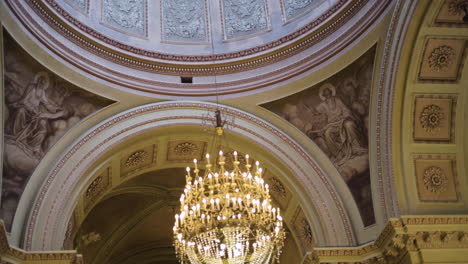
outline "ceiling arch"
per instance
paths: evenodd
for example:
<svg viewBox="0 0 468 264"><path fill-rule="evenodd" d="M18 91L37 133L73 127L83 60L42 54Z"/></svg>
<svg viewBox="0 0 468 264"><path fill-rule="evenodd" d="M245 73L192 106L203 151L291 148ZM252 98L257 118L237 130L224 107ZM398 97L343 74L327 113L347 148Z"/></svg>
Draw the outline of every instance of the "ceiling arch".
<svg viewBox="0 0 468 264"><path fill-rule="evenodd" d="M90 176L84 174L89 167L107 151L131 136L160 127L192 124L199 125L206 111L215 109L215 105L206 103L182 102L159 103L136 108L123 113L101 124L77 141L70 149L55 165L45 184L41 189L29 219L26 235L25 246L30 249L41 249L58 247L63 240L66 232L67 224L62 215L71 215L72 211L76 204L76 199L84 189ZM231 132L247 138L266 150L254 155L261 155L265 158L272 154L276 162L266 160L266 166L272 166L273 170L281 172L281 179L287 182L299 196L297 198L306 216L312 224L318 244L351 244L355 243L353 226L349 219L347 206L343 204L341 196L336 192L335 188L323 171L306 152L290 138L270 125L249 114L227 107L220 107L228 116L232 115L237 119ZM76 197L73 199L64 199L60 197ZM326 219L314 221L316 217ZM56 177L59 175L67 175L64 177Z"/></svg>

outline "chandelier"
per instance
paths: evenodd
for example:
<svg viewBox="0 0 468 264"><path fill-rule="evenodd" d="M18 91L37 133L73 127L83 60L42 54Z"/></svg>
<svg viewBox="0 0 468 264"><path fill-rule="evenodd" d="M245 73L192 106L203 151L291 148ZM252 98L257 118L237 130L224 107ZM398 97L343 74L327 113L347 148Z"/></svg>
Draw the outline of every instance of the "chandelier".
<svg viewBox="0 0 468 264"><path fill-rule="evenodd" d="M206 153L206 169L201 177L196 158L193 171L187 166L186 183L184 191L180 198L180 213L175 215L175 224L173 228L175 249L181 263L202 264L265 264L278 262L285 236L280 209L272 206L268 186L262 176L262 171L257 160L255 172L251 172L251 165L249 161L249 155L245 155L245 169L241 170L237 152L233 152L232 170L225 169L226 156L219 150L217 166L213 166L210 162L210 155ZM222 130L217 127L218 134L222 134Z"/></svg>

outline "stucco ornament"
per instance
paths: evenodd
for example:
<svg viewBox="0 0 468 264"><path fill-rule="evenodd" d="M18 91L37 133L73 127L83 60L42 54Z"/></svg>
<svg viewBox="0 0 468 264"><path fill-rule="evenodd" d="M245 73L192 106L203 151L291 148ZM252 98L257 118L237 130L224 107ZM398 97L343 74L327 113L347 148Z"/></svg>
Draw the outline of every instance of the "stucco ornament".
<svg viewBox="0 0 468 264"><path fill-rule="evenodd" d="M446 190L447 182L448 181L443 171L440 167L434 166L432 166L425 169L423 178L424 184L427 190L434 193L440 193L445 191Z"/></svg>
<svg viewBox="0 0 468 264"><path fill-rule="evenodd" d="M125 166L128 168L132 168L137 166L145 162L149 156L147 152L143 150L140 150L133 153L129 156L128 157L125 163Z"/></svg>
<svg viewBox="0 0 468 264"><path fill-rule="evenodd" d="M455 51L452 47L445 45L443 45L438 47L433 50L429 57L429 66L431 70L439 72L440 71L446 70L447 68L453 64L455 57Z"/></svg>
<svg viewBox="0 0 468 264"><path fill-rule="evenodd" d="M271 181L271 187L270 185L271 192L277 195L278 196L283 197L283 198L287 196L286 190L283 184L277 179L273 177L270 181Z"/></svg>
<svg viewBox="0 0 468 264"><path fill-rule="evenodd" d="M264 31L268 29L267 7L265 1L261 0L223 0L224 19L224 23L226 38L230 39L244 36Z"/></svg>
<svg viewBox="0 0 468 264"><path fill-rule="evenodd" d="M86 198L90 198L94 196L103 179L103 178L101 175L94 179L88 187L85 193Z"/></svg>
<svg viewBox="0 0 468 264"><path fill-rule="evenodd" d="M431 132L435 130L441 126L441 122L444 118L444 114L440 106L433 104L427 105L429 106L424 107L420 115L420 121L421 125L426 131Z"/></svg>
<svg viewBox="0 0 468 264"><path fill-rule="evenodd" d="M66 0L69 4L80 10L81 12L85 13L87 10L87 1L89 0Z"/></svg>
<svg viewBox="0 0 468 264"><path fill-rule="evenodd" d="M141 35L145 35L146 31L145 16L145 0L104 0L103 9L103 21L107 24L130 33Z"/></svg>
<svg viewBox="0 0 468 264"><path fill-rule="evenodd" d="M171 41L194 42L207 42L206 4L206 0L165 0L163 3L163 29L164 39Z"/></svg>
<svg viewBox="0 0 468 264"><path fill-rule="evenodd" d="M198 147L194 144L189 142L185 142L179 144L174 147L174 151L177 155L181 156L185 156L192 155L198 150Z"/></svg>
<svg viewBox="0 0 468 264"><path fill-rule="evenodd" d="M457 16L461 15L465 15L465 8L468 8L468 0L453 0L449 2L448 7L449 14Z"/></svg>
<svg viewBox="0 0 468 264"><path fill-rule="evenodd" d="M320 2L322 1L320 0L285 0L283 1L286 20L289 20L303 14L311 8Z"/></svg>

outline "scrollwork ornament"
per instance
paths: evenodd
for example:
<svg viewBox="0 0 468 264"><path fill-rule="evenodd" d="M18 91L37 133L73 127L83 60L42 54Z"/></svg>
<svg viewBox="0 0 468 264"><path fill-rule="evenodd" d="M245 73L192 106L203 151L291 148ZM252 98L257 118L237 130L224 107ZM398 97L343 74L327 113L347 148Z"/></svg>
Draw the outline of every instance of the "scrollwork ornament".
<svg viewBox="0 0 468 264"><path fill-rule="evenodd" d="M423 181L424 185L428 191L435 193L441 193L445 191L447 186L448 180L443 171L440 167L434 166L430 166L432 167L429 167L424 170Z"/></svg>
<svg viewBox="0 0 468 264"><path fill-rule="evenodd" d="M437 105L433 104L432 104L425 106L422 110L420 116L420 122L422 127L428 132L432 132L441 126L441 123L444 117L444 114L441 107Z"/></svg>
<svg viewBox="0 0 468 264"><path fill-rule="evenodd" d="M434 49L431 53L428 59L430 69L437 72L443 71L453 64L455 56L455 50L451 47L446 45L442 45Z"/></svg>
<svg viewBox="0 0 468 264"><path fill-rule="evenodd" d="M127 160L125 161L125 165L128 169L129 168L135 167L147 161L148 156L149 156L147 152L143 150L138 150L140 151L137 151L128 156Z"/></svg>

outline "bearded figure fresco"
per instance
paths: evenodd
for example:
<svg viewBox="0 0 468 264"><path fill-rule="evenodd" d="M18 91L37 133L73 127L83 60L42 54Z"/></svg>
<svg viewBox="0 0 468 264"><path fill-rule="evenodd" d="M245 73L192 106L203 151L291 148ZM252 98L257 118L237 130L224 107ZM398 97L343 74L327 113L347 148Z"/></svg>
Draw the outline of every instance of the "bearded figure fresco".
<svg viewBox="0 0 468 264"><path fill-rule="evenodd" d="M113 102L85 91L67 82L46 70L15 43L13 39L5 32L4 37L4 78L5 82L4 89L5 99L4 116L4 146L2 184L2 193L0 217L4 219L6 227L10 229L18 203L29 178L44 155L63 134L82 119L105 106Z"/></svg>
<svg viewBox="0 0 468 264"><path fill-rule="evenodd" d="M372 48L358 60L325 81L296 94L262 105L262 106L279 115L295 126L317 144L335 166L348 186L359 208L365 227L375 223L370 184L369 155L368 150L369 107L373 64L376 48Z"/></svg>

